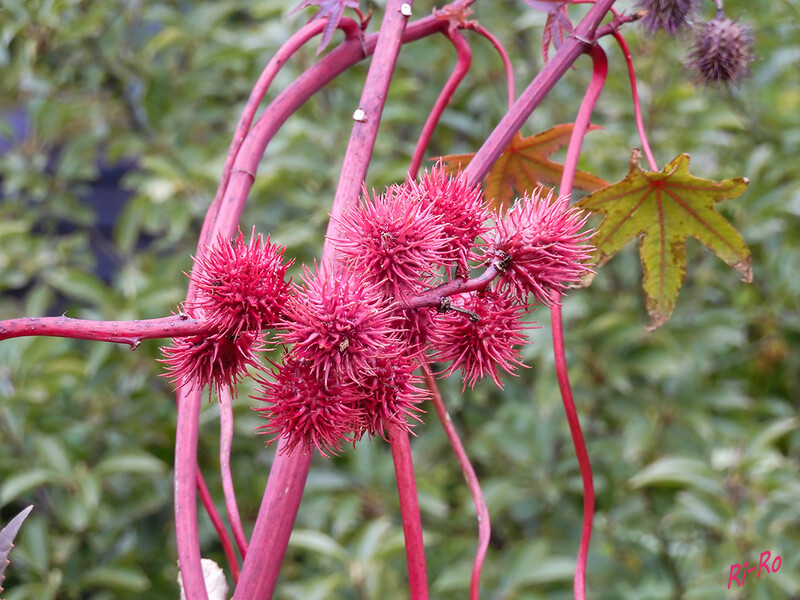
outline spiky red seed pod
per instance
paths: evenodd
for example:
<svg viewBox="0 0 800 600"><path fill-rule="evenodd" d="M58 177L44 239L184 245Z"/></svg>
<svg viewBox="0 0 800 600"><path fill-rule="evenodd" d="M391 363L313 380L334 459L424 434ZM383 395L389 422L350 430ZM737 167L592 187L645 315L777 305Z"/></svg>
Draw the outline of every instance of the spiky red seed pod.
<svg viewBox="0 0 800 600"><path fill-rule="evenodd" d="M314 369L305 361L287 358L270 379L260 378L258 388L254 399L266 402L268 406L254 409L270 422L257 428L263 433L272 435L269 444L282 437L287 441L283 451L290 451L298 446L307 452L317 449L323 457L341 452L343 443L354 443L359 432L364 430L364 413L359 404L361 397L354 382L330 379L326 384L316 376Z"/></svg>
<svg viewBox="0 0 800 600"><path fill-rule="evenodd" d="M446 172L440 160L429 172L425 172L418 183L409 180L408 185L419 194L422 205L430 205L432 213L440 217L445 235L451 240L446 244L447 251L465 277L469 271L469 262L479 259L474 248L489 229L486 224L490 217L488 204L484 199L480 183L470 186L460 172L453 176Z"/></svg>
<svg viewBox="0 0 800 600"><path fill-rule="evenodd" d="M421 421L416 413L420 412L418 405L427 397L427 392L415 386L420 379L413 373L419 365L416 360L404 355L390 358L377 358L371 370L372 374L364 377L359 383L359 390L362 396L360 404L364 414L364 433L370 436L378 435L387 440L391 430L399 429L408 431L412 427L407 418Z"/></svg>
<svg viewBox="0 0 800 600"><path fill-rule="evenodd" d="M390 187L386 192L371 199L365 194L359 206L344 213L340 220L340 234L333 241L345 264L354 272L362 273L370 281L380 284L385 294L397 298L403 298L421 289L424 281L433 277L439 266L450 266L452 261L447 248L448 240L439 217L432 212L432 207L423 205L407 185Z"/></svg>
<svg viewBox="0 0 800 600"><path fill-rule="evenodd" d="M452 361L451 366L442 373L447 377L460 368L463 374L463 390L468 384L472 388L481 379L489 375L498 387L502 388L498 367L513 375L516 365L521 365L516 347L529 341L523 331L531 326L520 319L525 309L510 296L494 291L455 296L451 299L452 305L472 312L474 317L460 312L451 311L437 318L431 341L435 349L434 359L438 362Z"/></svg>
<svg viewBox="0 0 800 600"><path fill-rule="evenodd" d="M378 286L343 270L320 269L314 275L304 265L302 278L304 283L285 307L286 320L281 325L286 329L278 334L281 343L294 344L290 355L296 360L306 361L313 374L324 383L339 376L356 382L370 370L371 361L380 355L397 353L399 347L398 340L397 318L393 315L393 307L382 294Z"/></svg>
<svg viewBox="0 0 800 600"><path fill-rule="evenodd" d="M285 247L271 244L268 236L265 242L261 235L256 236L254 228L249 244L244 243L242 231L231 243L221 237L198 258L191 278L197 287L196 299L186 307L192 310L202 311L203 317L215 325L223 332L235 335L243 331L259 331L275 324L289 296L290 283L286 281L286 271L294 261L282 262Z"/></svg>
<svg viewBox="0 0 800 600"><path fill-rule="evenodd" d="M687 59L687 65L694 73L695 83L716 87L735 85L749 74L749 65L753 58L751 50L753 39L749 28L720 15L695 31L691 50Z"/></svg>
<svg viewBox="0 0 800 600"><path fill-rule="evenodd" d="M698 6L698 0L638 0L637 6L647 12L641 20L641 24L650 35L655 34L661 28L671 35L675 35L692 22Z"/></svg>
<svg viewBox="0 0 800 600"><path fill-rule="evenodd" d="M177 387L189 386L190 391L196 387L202 388L208 386L218 392L223 385L229 387L232 393L236 395L236 386L247 373L247 366L261 369L258 353L264 350L261 332L243 332L237 335L218 333L206 336L197 336L174 338L171 345L161 348L164 358L160 361L166 364L167 374Z"/></svg>
<svg viewBox="0 0 800 600"><path fill-rule="evenodd" d="M592 247L587 242L591 234L582 230L588 216L574 208L564 208L564 202L554 201L552 191L544 197L540 188L530 197L526 196L515 203L503 218L498 218L496 225L496 237L488 253L489 259L504 264L505 271L500 277L500 285L523 301L531 291L539 302L546 305L550 303L549 289L563 290L567 284L578 282L590 269L587 263L592 253Z"/></svg>

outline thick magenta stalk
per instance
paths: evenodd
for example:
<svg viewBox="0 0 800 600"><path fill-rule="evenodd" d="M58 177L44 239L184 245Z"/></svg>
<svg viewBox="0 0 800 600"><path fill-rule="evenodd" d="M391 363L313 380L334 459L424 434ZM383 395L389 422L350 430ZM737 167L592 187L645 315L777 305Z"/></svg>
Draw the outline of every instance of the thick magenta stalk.
<svg viewBox="0 0 800 600"><path fill-rule="evenodd" d="M201 557L197 521L196 489L197 467L197 451L201 392L198 388L188 392L183 387L177 390L178 402L178 412L175 453L174 496L176 521L176 536L179 564L186 598L193 600L209 600L200 566Z"/></svg>
<svg viewBox="0 0 800 600"><path fill-rule="evenodd" d="M204 321L190 318L185 315L173 315L155 319L127 321L99 321L80 319L73 319L65 316L55 317L29 317L0 321L0 340L26 336L49 336L129 344L135 350L143 339L182 337L207 334L214 330Z"/></svg>
<svg viewBox="0 0 800 600"><path fill-rule="evenodd" d="M326 83L374 49L376 56L370 68L361 103L368 121L355 124L332 212L356 203L371 154L383 106L399 48L402 44L406 18L400 12L401 1L392 0L388 4L379 37L371 36L363 44L348 40L300 77L275 100L252 129L239 152L224 203L243 205L249 191L257 166L269 140L289 115ZM273 464L240 579L233 600L259 600L271 598L298 510L311 461L311 455L301 451L285 452L281 441ZM322 258L323 262L332 260L334 249L328 240L334 236L338 221L331 219ZM434 33L442 24L430 19L426 27L416 29L420 35Z"/></svg>
<svg viewBox="0 0 800 600"><path fill-rule="evenodd" d="M271 598L275 587L302 496L313 455L298 449L291 452L284 452L284 444L282 439L278 446L263 499L250 541L239 582L233 596L233 600L267 600Z"/></svg>
<svg viewBox="0 0 800 600"><path fill-rule="evenodd" d="M404 535L409 578L410 600L428 600L427 578L421 520L413 465L408 432L402 429L396 429L390 433L390 443L395 469Z"/></svg>
<svg viewBox="0 0 800 600"><path fill-rule="evenodd" d="M403 2L399 0L388 0L373 59L368 72L360 101L353 116L355 122L352 129L331 211L331 221L335 222L347 208L356 204L365 180L388 91L398 57L412 2ZM403 14L403 7L408 7L408 14ZM332 251L331 258L335 257L335 251ZM328 245L324 251L333 247Z"/></svg>

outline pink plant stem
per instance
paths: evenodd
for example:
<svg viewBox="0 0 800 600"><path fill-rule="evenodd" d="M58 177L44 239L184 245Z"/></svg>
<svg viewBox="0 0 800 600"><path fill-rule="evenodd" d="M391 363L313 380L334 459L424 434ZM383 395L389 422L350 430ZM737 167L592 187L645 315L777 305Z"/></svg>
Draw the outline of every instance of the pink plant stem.
<svg viewBox="0 0 800 600"><path fill-rule="evenodd" d="M591 466L570 386L566 362L561 307L561 294L556 290L551 290L551 322L556 372L564 406L583 481L584 509L582 532L574 580L574 588L575 600L586 600L586 574L588 551L592 532L595 500Z"/></svg>
<svg viewBox="0 0 800 600"><path fill-rule="evenodd" d="M594 34L598 26L616 0L597 0L587 14L575 28L573 33L566 39L551 59L523 92L509 111L482 145L463 172L469 185L481 181L531 114L553 87L594 40Z"/></svg>
<svg viewBox="0 0 800 600"><path fill-rule="evenodd" d="M356 204L367 172L392 77L403 40L403 35L408 19L401 11L402 7L410 7L413 3L400 0L388 0L376 45L374 57L369 68L361 98L357 108L361 118L354 117L355 122L352 129L331 211L331 220L337 220L346 208ZM330 257L335 258L335 251L330 251Z"/></svg>
<svg viewBox="0 0 800 600"><path fill-rule="evenodd" d="M214 331L205 321L191 318L185 315L173 315L155 319L128 321L99 321L69 318L65 316L55 317L29 317L0 321L0 340L26 336L49 336L129 344L133 350L145 339L180 337L207 334Z"/></svg>
<svg viewBox="0 0 800 600"><path fill-rule="evenodd" d="M400 429L394 429L390 434L390 443L395 469L405 541L409 577L410 595L410 600L428 600L428 591L423 539L420 513L408 431Z"/></svg>
<svg viewBox="0 0 800 600"><path fill-rule="evenodd" d="M233 426L234 420L231 394L228 386L221 388L220 401L220 468L223 491L228 519L235 540L242 558L246 558L248 543L242 527L230 466L230 459L233 436Z"/></svg>
<svg viewBox="0 0 800 600"><path fill-rule="evenodd" d="M659 171L658 166L650 147L644 126L635 71L633 65L631 53L626 41L622 35L615 29L612 34L618 43L626 61L631 87L634 111L637 128L643 151L652 171Z"/></svg>
<svg viewBox="0 0 800 600"><path fill-rule="evenodd" d="M200 544L197 523L196 488L198 471L197 452L201 392L198 388L189 392L180 387L177 391L178 407L175 458L174 493L178 558L183 586L187 600L208 600L206 589L201 567Z"/></svg>
<svg viewBox="0 0 800 600"><path fill-rule="evenodd" d="M472 60L472 50L460 32L447 30L445 34L453 44L457 52L457 63L430 113L422 130L409 166L408 175L411 179L416 179L428 144L443 112L451 100L454 93L468 71Z"/></svg>
<svg viewBox="0 0 800 600"><path fill-rule="evenodd" d="M222 520L214 504L213 500L203 477L202 473L198 467L196 474L196 487L199 493L203 505L222 544L224 554L229 565L234 582L238 581L239 575L239 567L236 555L228 533Z"/></svg>
<svg viewBox="0 0 800 600"><path fill-rule="evenodd" d="M491 529L489 514L478 479L464 447L448 413L429 365L425 364L422 368L427 387L430 392L434 408L461 466L467 484L470 490L476 510L479 531L478 540L478 546L474 562L470 586L470 600L480 600L480 581L482 568L490 541Z"/></svg>
<svg viewBox="0 0 800 600"><path fill-rule="evenodd" d="M250 541L246 559L244 560L241 577L233 596L233 600L268 600L272 597L288 542L294 524L313 455L297 449L286 453L284 440L280 440L263 499Z"/></svg>
<svg viewBox="0 0 800 600"><path fill-rule="evenodd" d="M516 97L515 88L515 81L513 67L508 54L501 42L490 32L479 24L472 24L471 29L488 40L498 52L503 63L506 74L507 83L508 103L509 110L513 105Z"/></svg>
<svg viewBox="0 0 800 600"><path fill-rule="evenodd" d="M588 552L592 533L595 500L591 465L582 432L569 381L565 352L561 306L561 294L556 290L551 290L552 303L550 308L553 345L556 372L563 403L578 461L583 483L584 511L581 540L576 565L574 580L574 590L575 600L586 600L586 579ZM607 76L608 66L606 54L599 45L594 45L589 52L593 62L593 75L578 111L567 151L560 189L560 195L563 199L564 209L568 206L581 148L590 120L592 111L601 92Z"/></svg>
<svg viewBox="0 0 800 600"><path fill-rule="evenodd" d="M421 293L402 302L402 306L406 309L428 307L439 307L444 299L452 295L476 291L480 291L486 289L489 285L502 271L502 267L497 264L492 264L479 276L475 278L466 280L459 278L444 283L430 290Z"/></svg>
<svg viewBox="0 0 800 600"><path fill-rule="evenodd" d="M599 45L596 45L588 52L593 61L593 74L575 120L566 155L562 175L559 197L563 199L566 209L573 187L575 173L577 169L582 143L589 126L592 112L606 81L608 70L608 64L607 57L604 51Z"/></svg>
<svg viewBox="0 0 800 600"><path fill-rule="evenodd" d="M258 600L271 598L300 503L312 456L299 450L285 452L282 440L278 448L243 566L241 578L234 595L235 600ZM248 135L238 155L224 203L243 204L253 182L255 171L268 142L280 126L306 99L347 68L373 52L377 52L378 37L371 35L363 43L347 40L308 70L273 101ZM420 21L415 29L393 42L410 41L440 31L446 24L434 16ZM322 256L323 261L330 259L334 248L327 241ZM337 226L336 221L330 220L328 239ZM386 11L398 11L398 2L392 2ZM350 202L357 202L357 191ZM384 35L382 26L380 37ZM393 21L397 24L396 14Z"/></svg>

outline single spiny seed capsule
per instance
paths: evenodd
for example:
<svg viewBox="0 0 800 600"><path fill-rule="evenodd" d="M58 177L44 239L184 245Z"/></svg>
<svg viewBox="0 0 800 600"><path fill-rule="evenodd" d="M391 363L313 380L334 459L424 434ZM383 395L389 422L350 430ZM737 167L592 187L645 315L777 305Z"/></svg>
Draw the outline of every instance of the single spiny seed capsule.
<svg viewBox="0 0 800 600"><path fill-rule="evenodd" d="M316 377L325 383L331 378L342 378L357 381L370 370L371 361L380 355L390 355L399 352L399 319L393 314L393 305L388 302L377 285L342 269L319 269L315 275L304 266L302 278L304 285L300 287L287 305L285 311L286 319L281 324L282 330L278 337L282 343L294 345L291 351L292 358L305 361Z"/></svg>
<svg viewBox="0 0 800 600"><path fill-rule="evenodd" d="M585 223L587 216L577 209L566 207L566 203L554 199L551 192L544 196L540 187L532 196L519 199L503 218L497 219L495 240L487 253L490 261L501 266L503 270L499 279L501 288L508 291L522 302L530 291L541 304L550 305L550 290L562 291L569 284L578 282L590 269L586 264L592 252L592 247L587 242L591 234L581 230Z"/></svg>
<svg viewBox="0 0 800 600"><path fill-rule="evenodd" d="M691 23L695 14L698 4L698 0L639 0L636 5L647 12L641 20L641 24L650 35L654 34L661 28L671 35L675 35Z"/></svg>
<svg viewBox="0 0 800 600"><path fill-rule="evenodd" d="M490 229L485 225L490 217L488 204L484 199L480 184L469 185L460 170L454 175L448 174L440 160L432 169L421 177L419 182L408 180L407 185L419 195L420 201L424 206L431 206L431 213L440 217L447 240L443 240L445 248L457 265L461 275L465 277L469 274L469 261L477 260L478 256L473 249L481 241L481 237Z"/></svg>
<svg viewBox="0 0 800 600"><path fill-rule="evenodd" d="M720 15L695 31L692 46L687 61L688 66L694 73L694 79L697 84L704 84L711 87L717 87L734 85L749 75L749 65L753 58L751 50L753 39L749 27L735 22Z"/></svg>
<svg viewBox="0 0 800 600"><path fill-rule="evenodd" d="M257 355L264 350L261 332L243 332L237 335L219 333L206 336L195 336L174 338L171 345L161 348L164 358L159 360L167 365L167 375L178 388L187 386L188 390L209 386L209 393L213 387L219 393L220 387L228 386L235 396L237 383L246 375L248 365L260 370L261 364Z"/></svg>
<svg viewBox="0 0 800 600"><path fill-rule="evenodd" d="M294 261L281 262L285 248L271 244L268 236L265 241L253 231L249 244L244 243L242 231L231 243L221 237L198 258L191 277L197 289L196 298L186 308L201 312L203 317L218 327L222 332L236 335L243 331L259 331L276 323L289 296L290 283L285 280L286 272Z"/></svg>
<svg viewBox="0 0 800 600"><path fill-rule="evenodd" d="M282 437L284 441L283 451L288 452L300 446L306 453L317 449L324 457L341 452L343 443L354 443L366 426L363 410L360 405L361 395L356 384L348 380L331 379L326 383L319 379L307 361L287 357L269 379L258 378L259 385L253 399L266 402L269 406L254 408L270 422L257 428L262 433L273 435L269 444Z"/></svg>
<svg viewBox="0 0 800 600"><path fill-rule="evenodd" d="M525 309L508 295L494 291L454 296L451 300L453 310L437 318L431 341L435 350L434 359L439 362L452 361L451 366L442 373L447 377L460 368L463 374L463 388L472 387L482 378L489 376L498 387L502 388L498 367L513 375L515 366L521 365L516 347L529 341L523 331L531 326L520 319Z"/></svg>
<svg viewBox="0 0 800 600"><path fill-rule="evenodd" d="M385 295L396 298L403 298L422 289L425 281L434 277L437 266L450 266L454 261L448 250L449 239L446 235L440 218L432 211L432 206L423 206L415 192L405 185L392 186L383 194L370 198L366 193L360 206L345 212L339 220L340 230L333 242L348 267L381 287Z"/></svg>

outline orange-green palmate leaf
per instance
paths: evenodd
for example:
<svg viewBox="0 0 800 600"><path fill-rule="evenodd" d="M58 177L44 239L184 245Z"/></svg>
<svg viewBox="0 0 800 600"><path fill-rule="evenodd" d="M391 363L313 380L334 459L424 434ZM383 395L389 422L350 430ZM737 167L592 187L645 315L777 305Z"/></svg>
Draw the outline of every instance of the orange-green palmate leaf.
<svg viewBox="0 0 800 600"><path fill-rule="evenodd" d="M605 215L592 240L596 248L596 265L601 266L634 237L640 236L640 257L643 270L643 285L647 309L651 319L650 329L659 328L671 315L686 272L685 244L688 236L697 238L729 265L739 271L747 282L752 280L750 251L741 236L726 219L714 210L714 204L724 199L741 196L748 184L747 178L735 178L717 182L696 177L689 173L689 155L681 154L659 172L643 171L640 165L640 152L634 149L627 177L621 181L591 194L577 203L577 207Z"/></svg>
<svg viewBox="0 0 800 600"><path fill-rule="evenodd" d="M572 123L558 125L544 132L524 138L518 133L494 165L484 180L484 194L497 207L509 204L510 200L518 195L531 194L535 188L544 185L556 186L560 183L563 170L563 165L550 161L548 157L558 149L568 144L573 128ZM589 191L608 186L607 182L589 173L578 170L575 175L574 187ZM462 169L472 160L473 154L441 156L447 171L453 173L458 171L460 165ZM590 126L588 130L598 129L598 126Z"/></svg>

